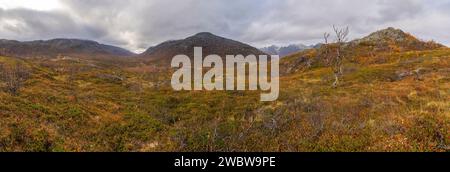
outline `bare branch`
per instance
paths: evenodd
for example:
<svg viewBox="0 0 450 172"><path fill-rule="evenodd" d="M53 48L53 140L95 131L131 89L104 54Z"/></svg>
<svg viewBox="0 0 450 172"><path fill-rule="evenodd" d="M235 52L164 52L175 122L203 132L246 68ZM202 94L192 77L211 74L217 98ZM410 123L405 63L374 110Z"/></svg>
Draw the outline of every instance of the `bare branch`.
<svg viewBox="0 0 450 172"><path fill-rule="evenodd" d="M349 29L348 26L344 28L339 28L334 25L333 24L333 29L336 35L336 42L339 44L347 41L347 37L349 33Z"/></svg>
<svg viewBox="0 0 450 172"><path fill-rule="evenodd" d="M330 34L326 32L325 32L323 36L324 36L325 44L328 44L328 40L330 36Z"/></svg>

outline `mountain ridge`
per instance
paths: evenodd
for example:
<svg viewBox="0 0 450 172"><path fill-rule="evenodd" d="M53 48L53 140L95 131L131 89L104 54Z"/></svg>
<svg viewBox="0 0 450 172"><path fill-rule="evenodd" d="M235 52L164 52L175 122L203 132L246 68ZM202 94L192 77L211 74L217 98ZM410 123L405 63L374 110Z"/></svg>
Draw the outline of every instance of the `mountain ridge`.
<svg viewBox="0 0 450 172"><path fill-rule="evenodd" d="M192 58L193 56L194 47L203 47L203 53L202 51L204 57L208 55L215 54L219 55L223 58L227 55L232 55L237 54L248 55L252 54L257 55L265 55L267 54L256 48L244 43L230 39L215 35L209 32L201 32L189 37L184 39L176 40L172 40L161 43L155 46L149 48L144 52L140 56L148 60L153 61L158 61L162 62L167 63L175 56L181 54L187 55Z"/></svg>
<svg viewBox="0 0 450 172"><path fill-rule="evenodd" d="M135 54L130 51L123 48L105 44L90 40L77 39L59 38L47 40L23 41L0 39L0 55L4 55L26 57L44 56L45 57L55 57L59 55L91 56L93 55L114 56L134 56Z"/></svg>
<svg viewBox="0 0 450 172"><path fill-rule="evenodd" d="M273 55L279 55L280 57L284 57L290 55L290 54L305 50L314 48L315 46L316 45L312 45L308 46L303 44L292 44L285 46L281 46L273 45L261 48L259 49L262 51L268 54Z"/></svg>

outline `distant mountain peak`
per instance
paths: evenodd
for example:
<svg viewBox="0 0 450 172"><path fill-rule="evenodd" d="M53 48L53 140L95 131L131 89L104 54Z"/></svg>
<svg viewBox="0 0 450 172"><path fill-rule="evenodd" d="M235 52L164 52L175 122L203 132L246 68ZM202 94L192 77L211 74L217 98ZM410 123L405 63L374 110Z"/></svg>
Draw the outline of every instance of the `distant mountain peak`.
<svg viewBox="0 0 450 172"><path fill-rule="evenodd" d="M303 44L291 44L287 46L281 46L273 45L259 49L262 51L268 54L275 55L279 55L280 57L284 57L291 54L301 51L314 48L314 46L307 46Z"/></svg>
<svg viewBox="0 0 450 172"><path fill-rule="evenodd" d="M378 32L402 32L405 33L400 29L399 29L392 27L387 27L389 28L379 30Z"/></svg>
<svg viewBox="0 0 450 172"><path fill-rule="evenodd" d="M422 50L428 50L442 47L444 46L433 41L425 41L421 40L410 34L403 31L404 30L394 28L389 26L388 28L377 31L372 33L365 37L349 42L354 46L358 46L360 45L365 46L369 46L375 47L376 50L383 51L393 51L391 50L399 51Z"/></svg>
<svg viewBox="0 0 450 172"><path fill-rule="evenodd" d="M217 36L209 32L201 32L194 35L195 36Z"/></svg>
<svg viewBox="0 0 450 172"><path fill-rule="evenodd" d="M209 32L201 32L199 33L198 33L185 39L186 40L221 40L226 39L226 38L219 36Z"/></svg>
<svg viewBox="0 0 450 172"><path fill-rule="evenodd" d="M153 47L151 47L141 54L142 57L151 61L158 61L166 63L170 61L175 55L183 54L193 58L193 53L194 47L203 47L203 57L212 54L216 54L222 57L225 57L225 55L233 55L237 54L248 55L252 54L255 55L259 55L266 54L258 49L246 44L233 40L218 36L208 32L201 32L194 35L184 39L165 42Z"/></svg>
<svg viewBox="0 0 450 172"><path fill-rule="evenodd" d="M388 40L397 41L404 41L413 39L417 39L415 37L407 33L406 33L400 29L397 29L392 27L388 27L388 28L380 30L370 34L370 35L365 37L360 40L365 41L384 41Z"/></svg>

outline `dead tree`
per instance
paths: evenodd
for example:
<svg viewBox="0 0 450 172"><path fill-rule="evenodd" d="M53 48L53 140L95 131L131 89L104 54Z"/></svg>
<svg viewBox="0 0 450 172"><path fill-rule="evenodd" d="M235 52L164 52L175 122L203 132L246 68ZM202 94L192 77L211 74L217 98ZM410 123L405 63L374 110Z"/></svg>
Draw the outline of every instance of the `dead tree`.
<svg viewBox="0 0 450 172"><path fill-rule="evenodd" d="M18 95L20 90L23 86L24 82L29 78L30 73L28 69L22 64L21 63L17 63L17 64L10 66L3 65L0 69L1 73L1 80L6 83L5 84L5 90L12 95Z"/></svg>
<svg viewBox="0 0 450 172"><path fill-rule="evenodd" d="M338 87L340 83L340 79L343 75L343 63L345 56L345 54L343 48L347 39L349 33L349 29L348 27L342 28L337 28L337 27L333 25L333 30L335 34L336 38L335 42L331 42L330 44L329 40L330 34L328 33L324 33L324 39L325 43L322 47L321 55L327 65L331 67L333 71L335 82L331 85L335 88Z"/></svg>

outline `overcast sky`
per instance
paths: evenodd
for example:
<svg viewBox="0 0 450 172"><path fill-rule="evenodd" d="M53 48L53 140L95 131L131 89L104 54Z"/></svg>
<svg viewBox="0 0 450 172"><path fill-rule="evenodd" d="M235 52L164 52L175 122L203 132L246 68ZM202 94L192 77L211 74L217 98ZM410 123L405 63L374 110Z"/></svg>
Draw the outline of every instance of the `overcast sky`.
<svg viewBox="0 0 450 172"><path fill-rule="evenodd" d="M257 47L274 44L283 45L294 43L312 44L321 41L322 33L330 30L333 24L351 27L351 38L357 38L377 30L392 26L413 34L424 40L434 40L450 46L450 0L32 0L0 0L0 39L29 40L59 38L74 38L89 39L126 48L138 52L163 41L184 38L199 32L211 32L215 34L244 42Z"/></svg>

